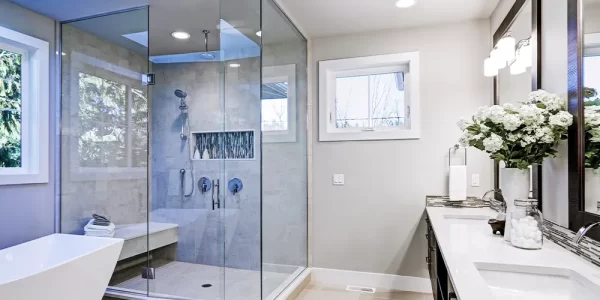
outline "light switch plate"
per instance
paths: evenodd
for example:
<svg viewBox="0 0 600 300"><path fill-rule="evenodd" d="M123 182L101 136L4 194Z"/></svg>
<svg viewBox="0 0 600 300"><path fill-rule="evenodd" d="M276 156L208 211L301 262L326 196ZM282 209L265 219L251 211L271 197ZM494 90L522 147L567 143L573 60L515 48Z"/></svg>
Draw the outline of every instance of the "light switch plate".
<svg viewBox="0 0 600 300"><path fill-rule="evenodd" d="M479 174L472 174L471 186L474 187L479 187L480 185L480 178Z"/></svg>
<svg viewBox="0 0 600 300"><path fill-rule="evenodd" d="M344 174L334 174L333 177L333 185L344 185Z"/></svg>

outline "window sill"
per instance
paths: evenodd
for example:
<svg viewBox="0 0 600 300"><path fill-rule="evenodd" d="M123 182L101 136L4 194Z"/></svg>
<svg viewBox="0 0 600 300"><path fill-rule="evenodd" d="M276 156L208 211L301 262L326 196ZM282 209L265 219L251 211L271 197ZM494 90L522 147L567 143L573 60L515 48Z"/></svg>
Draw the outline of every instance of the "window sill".
<svg viewBox="0 0 600 300"><path fill-rule="evenodd" d="M49 182L48 174L37 173L13 172L15 171L8 172L3 169L0 173L0 186L5 185L16 185L37 184L41 184Z"/></svg>
<svg viewBox="0 0 600 300"><path fill-rule="evenodd" d="M420 139L420 133L417 129L405 130L400 129L396 130L379 130L375 129L374 131L348 131L328 132L323 130L319 134L319 141L323 142L332 141L361 141L384 140L411 140Z"/></svg>

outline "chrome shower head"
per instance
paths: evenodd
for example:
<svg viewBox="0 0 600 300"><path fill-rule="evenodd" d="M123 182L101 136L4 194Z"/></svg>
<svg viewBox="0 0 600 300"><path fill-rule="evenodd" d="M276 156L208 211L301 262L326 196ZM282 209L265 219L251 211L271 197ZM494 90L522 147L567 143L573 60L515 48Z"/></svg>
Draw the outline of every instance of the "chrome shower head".
<svg viewBox="0 0 600 300"><path fill-rule="evenodd" d="M183 100L184 99L187 97L187 93L179 89L178 89L174 91L175 96Z"/></svg>
<svg viewBox="0 0 600 300"><path fill-rule="evenodd" d="M211 32L208 30L203 30L203 32L205 36L205 52L200 54L201 57L206 60L213 60L216 58L214 54L209 53L208 48L208 34Z"/></svg>

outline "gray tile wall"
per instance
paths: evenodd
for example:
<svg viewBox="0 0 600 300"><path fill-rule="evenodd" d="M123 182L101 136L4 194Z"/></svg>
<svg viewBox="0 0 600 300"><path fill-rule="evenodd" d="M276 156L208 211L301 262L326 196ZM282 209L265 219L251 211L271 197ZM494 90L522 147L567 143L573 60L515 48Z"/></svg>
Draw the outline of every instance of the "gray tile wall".
<svg viewBox="0 0 600 300"><path fill-rule="evenodd" d="M201 176L221 182L221 209L212 211L212 191L202 194L197 188L190 198L181 197L178 173L181 168L191 171L189 159L190 152L188 142L182 142L179 135L183 119L180 115L179 102L173 93L176 88L188 92L187 102L191 131L215 131L260 130L260 93L259 60L255 58L240 61L241 67L223 69L223 64L218 62L209 63L154 64L157 84L153 88L153 97L151 111L152 151L152 207L151 220L179 224L179 240L177 248L177 260L187 262L256 270L260 270L260 147L256 147L256 159L243 161L225 160L194 161L195 184ZM244 185L243 192L234 195L226 189L227 182L234 177L241 179ZM192 189L188 184L186 193ZM186 177L188 183L192 177Z"/></svg>

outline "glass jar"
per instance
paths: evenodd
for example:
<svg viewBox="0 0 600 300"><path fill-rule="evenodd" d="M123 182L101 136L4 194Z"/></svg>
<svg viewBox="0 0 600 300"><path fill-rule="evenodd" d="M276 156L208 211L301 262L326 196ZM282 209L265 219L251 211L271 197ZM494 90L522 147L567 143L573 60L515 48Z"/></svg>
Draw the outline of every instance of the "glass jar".
<svg viewBox="0 0 600 300"><path fill-rule="evenodd" d="M543 244L543 216L538 207L538 201L534 199L529 199L525 200L515 200L511 214L511 244L517 248L526 249L541 249Z"/></svg>

